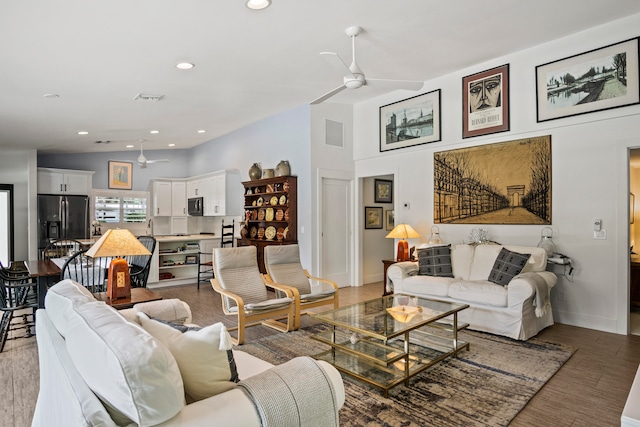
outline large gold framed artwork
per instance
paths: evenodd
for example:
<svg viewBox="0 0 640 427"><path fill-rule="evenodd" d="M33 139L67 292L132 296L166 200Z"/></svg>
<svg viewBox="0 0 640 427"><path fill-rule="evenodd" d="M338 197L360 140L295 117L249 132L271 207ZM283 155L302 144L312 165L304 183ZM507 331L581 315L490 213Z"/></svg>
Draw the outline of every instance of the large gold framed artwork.
<svg viewBox="0 0 640 427"><path fill-rule="evenodd" d="M551 136L547 135L492 144L438 152L434 153L434 223L497 224L518 224L547 225L551 224L552 177L551 160Z"/></svg>

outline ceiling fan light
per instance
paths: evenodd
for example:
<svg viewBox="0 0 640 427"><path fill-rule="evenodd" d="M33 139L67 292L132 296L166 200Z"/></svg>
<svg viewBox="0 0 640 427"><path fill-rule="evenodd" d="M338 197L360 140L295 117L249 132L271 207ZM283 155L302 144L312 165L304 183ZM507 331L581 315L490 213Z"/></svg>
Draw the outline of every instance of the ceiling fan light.
<svg viewBox="0 0 640 427"><path fill-rule="evenodd" d="M246 5L249 9L256 10L261 10L266 8L270 6L271 2L271 0L247 0Z"/></svg>

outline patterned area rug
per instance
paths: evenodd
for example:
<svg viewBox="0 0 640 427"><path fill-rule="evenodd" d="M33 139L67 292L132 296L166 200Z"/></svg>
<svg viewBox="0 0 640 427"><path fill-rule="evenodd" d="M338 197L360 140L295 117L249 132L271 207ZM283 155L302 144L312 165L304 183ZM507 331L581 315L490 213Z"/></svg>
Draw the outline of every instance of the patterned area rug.
<svg viewBox="0 0 640 427"><path fill-rule="evenodd" d="M528 402L575 352L575 348L541 341L534 338L524 342L473 331L462 331L459 338L470 343L470 350L461 352L457 359L449 358L412 378L408 388L401 384L390 390L388 398L384 398L381 390L343 374L346 396L346 402L340 412L341 426L482 426L506 426ZM238 349L275 364L280 364L296 356L317 354L330 348L310 337L324 329L325 325L315 325L291 333L274 335L245 344Z"/></svg>

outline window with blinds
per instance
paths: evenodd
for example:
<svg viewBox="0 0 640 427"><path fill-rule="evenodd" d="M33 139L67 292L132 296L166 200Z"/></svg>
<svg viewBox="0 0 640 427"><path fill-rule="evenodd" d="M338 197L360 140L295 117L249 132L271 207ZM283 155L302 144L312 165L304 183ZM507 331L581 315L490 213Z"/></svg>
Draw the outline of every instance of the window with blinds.
<svg viewBox="0 0 640 427"><path fill-rule="evenodd" d="M124 192L116 190L94 190L93 194L94 210L94 219L102 223L111 224L115 227L130 228L125 226L127 224L131 225L138 224L146 224L147 218L147 210L148 192Z"/></svg>

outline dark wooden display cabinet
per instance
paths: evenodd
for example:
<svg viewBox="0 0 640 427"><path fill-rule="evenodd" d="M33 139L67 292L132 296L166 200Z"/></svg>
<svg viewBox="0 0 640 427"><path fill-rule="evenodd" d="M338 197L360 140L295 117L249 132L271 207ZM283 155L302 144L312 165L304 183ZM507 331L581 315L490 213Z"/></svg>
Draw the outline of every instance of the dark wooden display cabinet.
<svg viewBox="0 0 640 427"><path fill-rule="evenodd" d="M297 176L284 176L243 182L244 189L245 221L240 230L241 237L237 240L237 246L247 246L252 245L257 247L257 259L259 268L262 273L266 273L263 253L264 247L271 245L297 244Z"/></svg>

